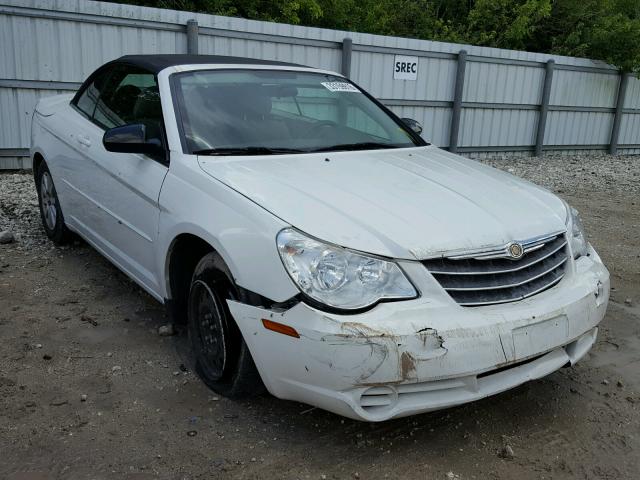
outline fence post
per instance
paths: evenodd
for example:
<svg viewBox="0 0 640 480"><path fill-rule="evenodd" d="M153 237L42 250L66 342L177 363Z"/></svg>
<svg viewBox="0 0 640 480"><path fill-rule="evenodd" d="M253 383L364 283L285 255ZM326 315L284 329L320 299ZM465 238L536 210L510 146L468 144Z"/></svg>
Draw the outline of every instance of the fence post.
<svg viewBox="0 0 640 480"><path fill-rule="evenodd" d="M627 87L629 78L629 73L621 71L618 91L613 124L612 129L609 150L609 152L612 156L617 154L620 129L622 119Z"/></svg>
<svg viewBox="0 0 640 480"><path fill-rule="evenodd" d="M458 149L458 140L462 103L462 99L464 86L467 54L466 50L462 50L458 53L457 64L457 68L455 82L450 129L449 152L456 153Z"/></svg>
<svg viewBox="0 0 640 480"><path fill-rule="evenodd" d="M543 154L544 141L547 117L549 105L555 62L553 59L549 59L546 64L544 82L540 107L539 112L539 116L537 128L535 148L535 156L538 157Z"/></svg>
<svg viewBox="0 0 640 480"><path fill-rule="evenodd" d="M194 19L188 20L186 25L187 43L187 54L198 55L198 22Z"/></svg>
<svg viewBox="0 0 640 480"><path fill-rule="evenodd" d="M352 46L352 39L347 37L343 39L342 46L341 72L345 77L349 78L351 73Z"/></svg>

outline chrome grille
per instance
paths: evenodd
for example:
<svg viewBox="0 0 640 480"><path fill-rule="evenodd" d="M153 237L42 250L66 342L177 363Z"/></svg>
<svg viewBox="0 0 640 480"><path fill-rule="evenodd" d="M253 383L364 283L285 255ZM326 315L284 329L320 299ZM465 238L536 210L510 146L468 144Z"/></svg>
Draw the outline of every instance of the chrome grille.
<svg viewBox="0 0 640 480"><path fill-rule="evenodd" d="M509 258L506 246L497 250L476 252L436 259L426 260L422 262L434 277L457 303L463 306L478 306L511 302L530 297L547 289L558 283L564 277L568 257L566 238L564 234L556 234L530 240L522 243L524 255L516 260Z"/></svg>

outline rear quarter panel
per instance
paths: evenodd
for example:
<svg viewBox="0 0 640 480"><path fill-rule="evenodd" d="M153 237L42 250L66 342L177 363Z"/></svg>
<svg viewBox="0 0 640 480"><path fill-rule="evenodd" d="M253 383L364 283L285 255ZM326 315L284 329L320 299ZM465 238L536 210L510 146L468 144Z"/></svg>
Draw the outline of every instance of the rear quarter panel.
<svg viewBox="0 0 640 480"><path fill-rule="evenodd" d="M68 125L67 117L71 108L69 103L74 94L64 94L42 98L37 104L32 117L30 155L33 166L35 156L39 155L44 158L53 176L60 203L63 209L68 208L68 196L63 184L60 180L65 163L64 158L64 152L68 146L64 143L65 133L65 125Z"/></svg>
<svg viewBox="0 0 640 480"><path fill-rule="evenodd" d="M77 129L73 128L86 120L69 104L74 94L65 94L45 98L39 101L34 112L32 122L31 143L30 154L32 163L37 153L44 158L51 173L62 210L70 214L75 211L76 205L75 197L63 180L69 176L69 169L73 167L73 162L69 159L79 157L78 152L74 150L77 146L72 142L74 133ZM72 230L76 229L71 218L65 218L65 222Z"/></svg>

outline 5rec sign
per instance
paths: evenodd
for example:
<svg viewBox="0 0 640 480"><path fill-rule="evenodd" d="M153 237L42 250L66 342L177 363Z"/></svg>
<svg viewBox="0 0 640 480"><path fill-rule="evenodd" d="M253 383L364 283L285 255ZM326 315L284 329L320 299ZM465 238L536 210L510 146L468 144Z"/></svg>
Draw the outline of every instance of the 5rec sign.
<svg viewBox="0 0 640 480"><path fill-rule="evenodd" d="M394 79L407 80L417 80L418 68L418 57L412 56L396 55L394 61L394 69L393 71Z"/></svg>

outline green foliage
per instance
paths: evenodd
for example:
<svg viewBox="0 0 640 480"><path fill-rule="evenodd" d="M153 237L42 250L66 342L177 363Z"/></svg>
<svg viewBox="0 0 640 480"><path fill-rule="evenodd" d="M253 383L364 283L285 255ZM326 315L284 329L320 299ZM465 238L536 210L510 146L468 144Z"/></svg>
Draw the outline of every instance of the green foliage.
<svg viewBox="0 0 640 480"><path fill-rule="evenodd" d="M477 45L586 57L603 60L627 71L640 72L640 0L119 0L125 3L246 18L377 34L466 43Z"/></svg>
<svg viewBox="0 0 640 480"><path fill-rule="evenodd" d="M553 2L551 15L546 21L542 22L527 43L526 48L530 50L598 59L617 66L626 71L633 71L637 73L640 68L640 4L635 0L563 0Z"/></svg>
<svg viewBox="0 0 640 480"><path fill-rule="evenodd" d="M124 3L204 13L229 16L236 16L251 19L296 24L313 25L323 14L318 0L187 0L121 0L120 3Z"/></svg>
<svg viewBox="0 0 640 480"><path fill-rule="evenodd" d="M638 3L629 1L622 1L618 2L604 2L613 4L614 10L596 20L593 28L589 30L586 36L589 47L586 53L594 58L598 58L617 66L626 71L640 73L640 13Z"/></svg>
<svg viewBox="0 0 640 480"><path fill-rule="evenodd" d="M637 72L640 66L640 23L636 20L631 20L619 14L599 20L596 26L590 34L589 38L590 42L590 50L588 53L607 62L618 66L624 70Z"/></svg>
<svg viewBox="0 0 640 480"><path fill-rule="evenodd" d="M528 0L524 1L504 0L477 0L468 15L467 37L472 43L501 48L525 49L527 41L538 27L539 23L550 15L551 11L550 0Z"/></svg>

